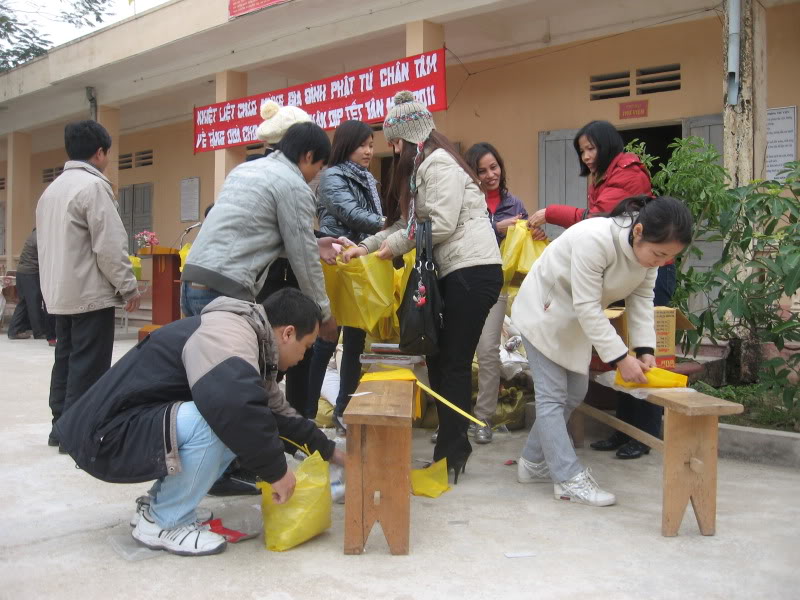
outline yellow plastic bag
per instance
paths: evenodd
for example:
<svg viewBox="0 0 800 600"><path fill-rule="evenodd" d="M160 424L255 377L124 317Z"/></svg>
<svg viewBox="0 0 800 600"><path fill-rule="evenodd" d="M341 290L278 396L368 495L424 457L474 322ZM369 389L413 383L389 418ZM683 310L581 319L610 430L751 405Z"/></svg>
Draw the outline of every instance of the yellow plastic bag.
<svg viewBox="0 0 800 600"><path fill-rule="evenodd" d="M629 388L639 387L646 388L657 388L686 387L688 382L688 376L676 373L656 367L654 367L644 374L648 380L646 384L625 381L617 369L614 384Z"/></svg>
<svg viewBox="0 0 800 600"><path fill-rule="evenodd" d="M421 469L415 469L411 471L411 482L412 494L419 496L423 496L434 498L449 490L447 464L446 459L442 459L425 468Z"/></svg>
<svg viewBox="0 0 800 600"><path fill-rule="evenodd" d="M504 293L507 292L509 284L517 273L524 275L528 273L532 265L542 253L547 245L547 241L534 241L531 236L527 221L523 220L518 220L515 226L508 228L506 237L501 244L501 254L503 262L504 286Z"/></svg>
<svg viewBox="0 0 800 600"><path fill-rule="evenodd" d="M192 246L192 243L185 243L179 251L180 263L180 271L182 271L186 262L187 257Z"/></svg>
<svg viewBox="0 0 800 600"><path fill-rule="evenodd" d="M329 470L329 466L317 451L304 460L295 472L296 484L293 496L284 504L275 504L272 498L272 486L264 482L257 483L262 493L262 513L266 547L272 551L286 551L320 534L331 527L331 511L332 505Z"/></svg>
<svg viewBox="0 0 800 600"><path fill-rule="evenodd" d="M353 327L371 331L376 327L381 319L391 317L394 301L394 269L391 261L379 259L374 253L346 263L339 261L334 265L322 264L327 294L331 304L332 313L339 325Z"/></svg>
<svg viewBox="0 0 800 600"><path fill-rule="evenodd" d="M131 263L133 272L137 280L142 280L142 273L141 258L136 256L129 255L129 259Z"/></svg>

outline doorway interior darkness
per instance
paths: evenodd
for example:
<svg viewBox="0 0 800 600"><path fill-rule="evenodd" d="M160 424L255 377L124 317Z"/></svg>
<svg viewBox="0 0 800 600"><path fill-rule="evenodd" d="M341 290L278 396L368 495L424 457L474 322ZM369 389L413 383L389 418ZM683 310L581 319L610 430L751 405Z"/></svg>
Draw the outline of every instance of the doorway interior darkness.
<svg viewBox="0 0 800 600"><path fill-rule="evenodd" d="M682 126L679 124L666 126L646 127L641 128L620 130L620 133L626 145L635 138L644 143L647 153L656 157L650 173L651 177L661 170L659 164L668 162L673 150L667 147L674 142L676 138L682 137Z"/></svg>

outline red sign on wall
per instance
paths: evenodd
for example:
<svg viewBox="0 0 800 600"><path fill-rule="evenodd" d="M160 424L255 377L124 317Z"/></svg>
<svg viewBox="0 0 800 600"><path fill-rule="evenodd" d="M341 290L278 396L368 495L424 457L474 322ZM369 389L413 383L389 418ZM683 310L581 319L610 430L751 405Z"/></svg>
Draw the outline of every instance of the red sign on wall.
<svg viewBox="0 0 800 600"><path fill-rule="evenodd" d="M394 102L394 95L400 90L410 90L417 100L425 104L431 112L447 109L444 48L434 51L300 85L230 101L194 108L194 152L205 152L258 142L256 131L261 122L260 109L262 104L271 99L281 105L298 106L307 112L317 124L326 129L335 129L342 121L354 119L370 123L382 122Z"/></svg>
<svg viewBox="0 0 800 600"><path fill-rule="evenodd" d="M274 5L290 1L288 0L229 0L229 17L232 18L236 17Z"/></svg>
<svg viewBox="0 0 800 600"><path fill-rule="evenodd" d="M619 119L626 119L648 117L648 100L641 100L639 101L621 102L619 105Z"/></svg>

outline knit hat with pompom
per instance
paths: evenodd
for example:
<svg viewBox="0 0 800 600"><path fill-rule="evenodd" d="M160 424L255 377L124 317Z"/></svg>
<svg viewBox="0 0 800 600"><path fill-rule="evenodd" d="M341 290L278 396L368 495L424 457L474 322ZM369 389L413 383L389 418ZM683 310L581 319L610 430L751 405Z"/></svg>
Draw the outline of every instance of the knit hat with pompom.
<svg viewBox="0 0 800 600"><path fill-rule="evenodd" d="M425 142L435 126L432 114L423 103L415 101L411 91L400 91L394 97L394 105L385 118L383 125L383 131L387 141L402 139L415 144Z"/></svg>
<svg viewBox="0 0 800 600"><path fill-rule="evenodd" d="M262 105L260 110L261 116L264 120L259 126L257 130L257 137L261 140L265 141L270 144L275 144L281 141L287 130L296 123L303 122L312 121L311 117L302 109L294 106L282 106L271 100L269 100Z"/></svg>

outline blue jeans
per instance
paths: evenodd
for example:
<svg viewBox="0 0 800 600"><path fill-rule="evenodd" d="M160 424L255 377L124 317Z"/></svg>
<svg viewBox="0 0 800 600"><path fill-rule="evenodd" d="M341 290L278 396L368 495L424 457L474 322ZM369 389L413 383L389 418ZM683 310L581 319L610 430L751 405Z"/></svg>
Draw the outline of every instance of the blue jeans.
<svg viewBox="0 0 800 600"><path fill-rule="evenodd" d="M184 315L188 317L193 316L199 316L206 305L216 298L224 294L212 289L199 289L191 287L190 282L185 281L181 283L181 309Z"/></svg>
<svg viewBox="0 0 800 600"><path fill-rule="evenodd" d="M195 509L214 483L222 474L236 455L222 443L199 412L193 402L182 403L178 410L176 427L178 449L181 463L181 472L159 479L149 491L152 498L150 508L151 515L162 528L168 529L193 523L196 518Z"/></svg>

